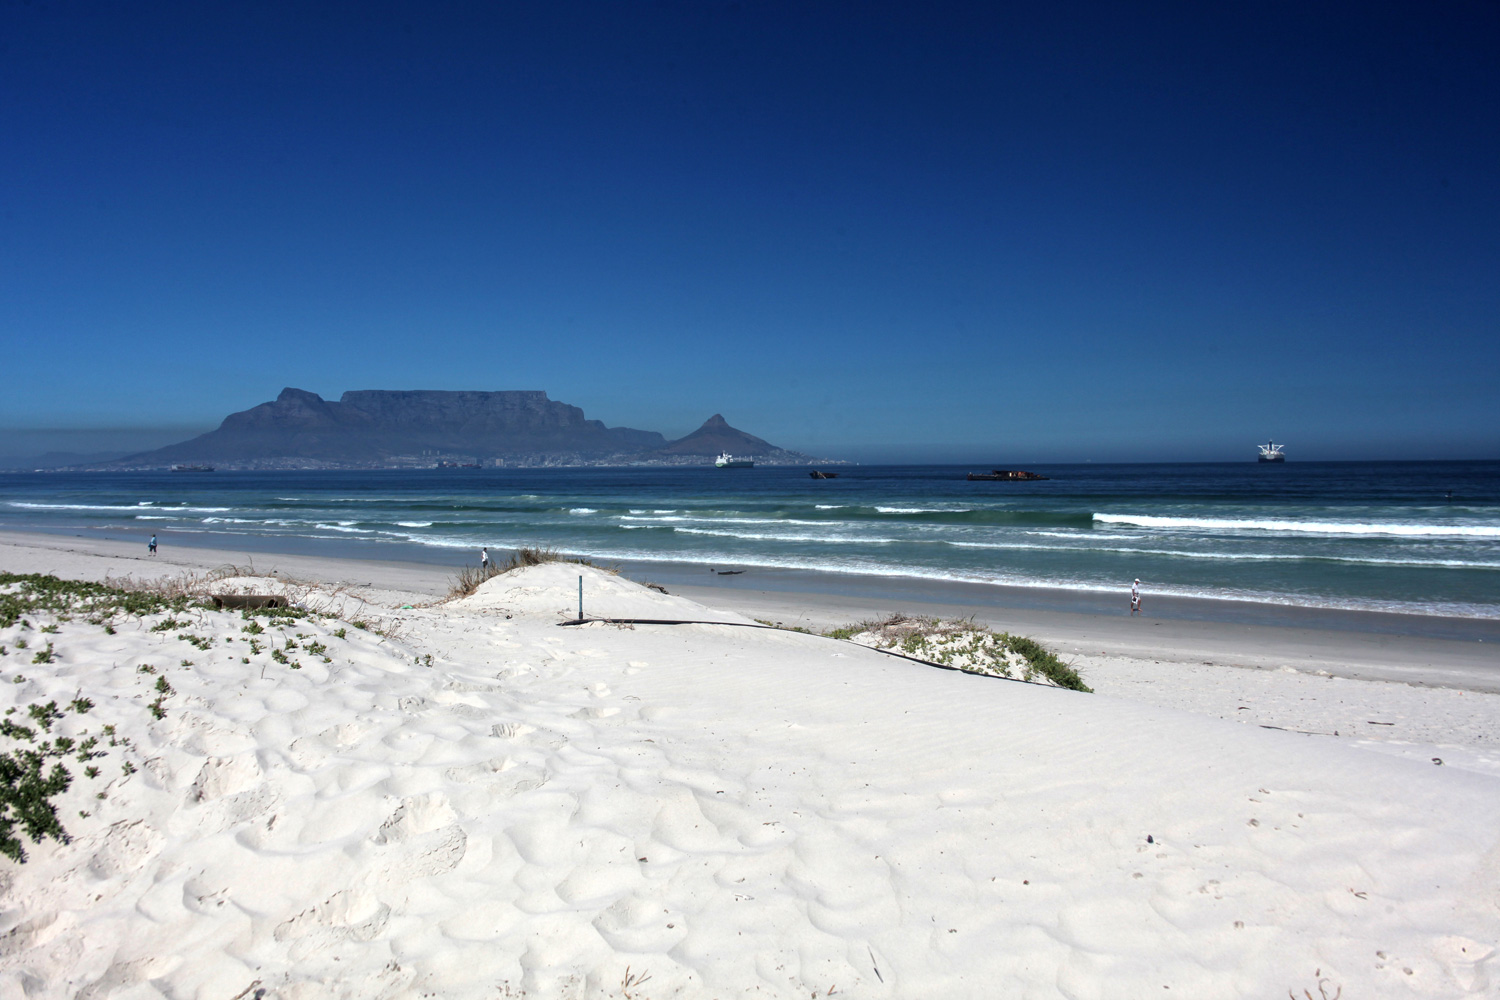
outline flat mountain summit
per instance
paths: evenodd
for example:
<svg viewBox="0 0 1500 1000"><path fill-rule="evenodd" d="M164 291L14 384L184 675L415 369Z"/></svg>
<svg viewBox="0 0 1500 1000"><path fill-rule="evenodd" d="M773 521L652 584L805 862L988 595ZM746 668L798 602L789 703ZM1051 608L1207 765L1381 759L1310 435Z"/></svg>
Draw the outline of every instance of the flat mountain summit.
<svg viewBox="0 0 1500 1000"><path fill-rule="evenodd" d="M240 469L430 467L439 465L494 466L700 464L725 451L773 464L804 464L814 460L732 427L717 413L691 434L671 442L658 432L606 426L600 420L587 420L581 408L549 399L545 391L362 390L346 392L335 402L311 392L288 387L274 400L227 416L216 430L177 444L120 459L110 465L140 468L198 464Z"/></svg>

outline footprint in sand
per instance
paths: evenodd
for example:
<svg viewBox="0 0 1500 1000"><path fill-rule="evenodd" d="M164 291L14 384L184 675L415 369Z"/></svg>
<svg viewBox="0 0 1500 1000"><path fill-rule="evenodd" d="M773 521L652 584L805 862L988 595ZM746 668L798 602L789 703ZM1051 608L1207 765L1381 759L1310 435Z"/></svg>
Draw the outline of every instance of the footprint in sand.
<svg viewBox="0 0 1500 1000"><path fill-rule="evenodd" d="M460 863L466 851L467 838L446 795L436 792L406 798L369 840L382 856L376 863L376 883L403 884L417 878L428 877L450 871Z"/></svg>
<svg viewBox="0 0 1500 1000"><path fill-rule="evenodd" d="M445 771L445 776L451 781L462 784L468 784L488 782L503 772L516 767L515 763L510 758L502 756L474 764L450 768Z"/></svg>
<svg viewBox="0 0 1500 1000"><path fill-rule="evenodd" d="M109 879L117 876L134 874L146 865L149 860L161 850L165 840L162 834L141 820L127 822L117 822L90 839L90 843L99 845L88 862L89 872L102 879Z"/></svg>
<svg viewBox="0 0 1500 1000"><path fill-rule="evenodd" d="M288 955L295 961L303 961L346 941L366 942L375 939L385 928L392 910L372 893L365 890L343 890L315 907L301 912L278 925L272 934L277 941L291 944Z"/></svg>
<svg viewBox="0 0 1500 1000"><path fill-rule="evenodd" d="M43 947L63 933L76 931L78 923L76 915L69 911L44 913L18 925L0 936L0 959L19 954L33 948Z"/></svg>
<svg viewBox="0 0 1500 1000"><path fill-rule="evenodd" d="M203 764L188 793L188 805L210 801L241 792L253 787L262 781L263 774L254 754L247 753L228 757L211 757Z"/></svg>
<svg viewBox="0 0 1500 1000"><path fill-rule="evenodd" d="M1433 956L1440 962L1459 985L1467 991L1477 993L1490 989L1494 983L1493 969L1496 950L1494 946L1461 936L1448 936L1436 941L1432 948Z"/></svg>
<svg viewBox="0 0 1500 1000"><path fill-rule="evenodd" d="M525 723L514 722L496 723L491 728L491 736L514 740L521 744L545 750L559 749L569 741L567 737L552 730L538 728Z"/></svg>

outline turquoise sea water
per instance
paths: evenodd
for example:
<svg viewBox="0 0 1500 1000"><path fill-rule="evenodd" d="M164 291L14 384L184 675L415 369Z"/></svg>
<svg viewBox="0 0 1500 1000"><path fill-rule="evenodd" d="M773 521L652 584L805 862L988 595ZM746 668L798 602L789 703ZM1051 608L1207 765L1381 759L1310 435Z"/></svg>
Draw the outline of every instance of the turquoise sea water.
<svg viewBox="0 0 1500 1000"><path fill-rule="evenodd" d="M1047 482L966 482L967 466L844 467L836 480L813 481L802 468L666 468L237 473L233 472L0 475L0 528L94 533L141 540L156 531L165 545L191 544L461 564L477 560L477 548L539 543L617 563L811 572L913 583L939 581L1117 592L1138 576L1149 593L1500 619L1500 462L1231 464L1229 465L1036 466Z"/></svg>

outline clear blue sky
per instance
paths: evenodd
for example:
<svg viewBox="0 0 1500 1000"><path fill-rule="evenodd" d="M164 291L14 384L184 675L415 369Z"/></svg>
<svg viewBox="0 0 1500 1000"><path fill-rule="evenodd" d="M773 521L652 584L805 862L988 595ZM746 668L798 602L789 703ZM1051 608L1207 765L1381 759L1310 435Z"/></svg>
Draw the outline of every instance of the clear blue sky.
<svg viewBox="0 0 1500 1000"><path fill-rule="evenodd" d="M785 447L865 459L1244 460L1271 434L1296 458L1500 457L1500 5L1484 0L1383 4L383 3L38 3L0 7L0 337L6 369L0 423L16 441L41 428L204 429L293 385L331 396L361 388L540 388L606 422L683 435L712 413Z"/></svg>

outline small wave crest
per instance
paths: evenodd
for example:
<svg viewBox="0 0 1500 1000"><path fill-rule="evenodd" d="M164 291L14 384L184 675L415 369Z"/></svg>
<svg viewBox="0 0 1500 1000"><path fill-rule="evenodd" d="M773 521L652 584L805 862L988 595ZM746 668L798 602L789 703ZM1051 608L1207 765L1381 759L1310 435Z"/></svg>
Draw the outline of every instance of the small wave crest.
<svg viewBox="0 0 1500 1000"><path fill-rule="evenodd" d="M1229 531L1284 532L1314 534L1426 537L1459 537L1500 538L1500 525L1415 524L1364 522L1299 521L1282 519L1241 519L1093 513L1093 520L1100 523L1159 528L1181 528Z"/></svg>
<svg viewBox="0 0 1500 1000"><path fill-rule="evenodd" d="M157 513L221 513L234 509L226 507L195 507L189 506L167 507L157 507L146 501L131 505L50 504L20 501L8 501L8 506L26 509L57 510L112 511L134 513L147 510Z"/></svg>

